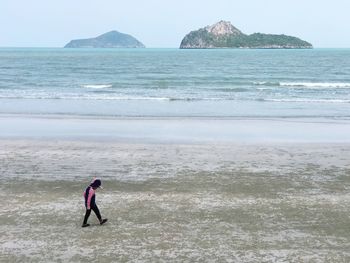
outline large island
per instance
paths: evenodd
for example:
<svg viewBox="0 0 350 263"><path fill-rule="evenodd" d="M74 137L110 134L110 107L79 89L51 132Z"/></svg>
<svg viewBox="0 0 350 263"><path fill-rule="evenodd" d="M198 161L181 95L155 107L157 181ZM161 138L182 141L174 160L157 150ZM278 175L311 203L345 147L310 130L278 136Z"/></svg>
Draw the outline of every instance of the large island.
<svg viewBox="0 0 350 263"><path fill-rule="evenodd" d="M310 48L314 47L310 43L293 36L256 33L249 35L243 33L229 22L227 21L221 21L213 25L194 31L192 31L183 38L180 47L182 49L196 49L219 48L252 48L261 49L293 49Z"/></svg>

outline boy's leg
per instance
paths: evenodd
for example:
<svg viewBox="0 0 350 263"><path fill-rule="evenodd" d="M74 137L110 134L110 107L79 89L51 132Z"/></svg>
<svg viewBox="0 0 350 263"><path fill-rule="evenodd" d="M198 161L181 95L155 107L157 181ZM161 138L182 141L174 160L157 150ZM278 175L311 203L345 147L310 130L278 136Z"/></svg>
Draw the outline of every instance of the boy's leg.
<svg viewBox="0 0 350 263"><path fill-rule="evenodd" d="M91 209L86 209L86 212L83 223L83 226L87 224L88 219L91 213Z"/></svg>
<svg viewBox="0 0 350 263"><path fill-rule="evenodd" d="M95 213L101 225L107 222L107 219L102 219L101 215L98 208L96 204L92 207L92 209Z"/></svg>
<svg viewBox="0 0 350 263"><path fill-rule="evenodd" d="M96 215L99 221L101 222L102 220L102 218L99 210L96 204L92 207L92 209Z"/></svg>

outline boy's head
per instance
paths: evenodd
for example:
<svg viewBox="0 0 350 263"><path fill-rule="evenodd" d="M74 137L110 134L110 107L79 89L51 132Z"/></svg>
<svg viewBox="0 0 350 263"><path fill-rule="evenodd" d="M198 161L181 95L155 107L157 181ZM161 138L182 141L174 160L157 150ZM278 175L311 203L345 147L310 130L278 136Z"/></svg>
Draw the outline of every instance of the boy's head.
<svg viewBox="0 0 350 263"><path fill-rule="evenodd" d="M100 185L102 184L100 179L95 179L91 182L90 186L94 189L96 189L102 186Z"/></svg>

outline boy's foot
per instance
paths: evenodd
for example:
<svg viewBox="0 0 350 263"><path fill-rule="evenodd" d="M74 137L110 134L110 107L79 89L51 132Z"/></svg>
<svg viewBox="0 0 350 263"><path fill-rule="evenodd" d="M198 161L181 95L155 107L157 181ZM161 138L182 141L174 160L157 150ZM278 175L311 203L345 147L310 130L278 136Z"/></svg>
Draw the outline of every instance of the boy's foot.
<svg viewBox="0 0 350 263"><path fill-rule="evenodd" d="M90 226L90 224L83 224L82 227L86 227Z"/></svg>
<svg viewBox="0 0 350 263"><path fill-rule="evenodd" d="M100 221L100 225L102 225L108 221L108 219L104 219Z"/></svg>

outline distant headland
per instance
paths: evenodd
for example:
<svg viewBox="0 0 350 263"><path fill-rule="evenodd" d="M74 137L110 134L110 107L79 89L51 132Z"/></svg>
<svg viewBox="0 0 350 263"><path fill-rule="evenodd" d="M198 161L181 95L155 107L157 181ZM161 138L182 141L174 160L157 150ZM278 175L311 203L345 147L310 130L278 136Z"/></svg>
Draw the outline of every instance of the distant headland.
<svg viewBox="0 0 350 263"><path fill-rule="evenodd" d="M64 46L64 48L145 48L145 45L132 36L127 34L121 33L117 31L110 31L95 38L83 39L73 40Z"/></svg>
<svg viewBox="0 0 350 263"><path fill-rule="evenodd" d="M180 49L199 49L222 48L240 48L263 49L309 49L314 47L310 43L293 36L256 33L249 35L243 33L227 21L221 21L213 25L205 27L195 31L192 31L184 37L180 45Z"/></svg>

